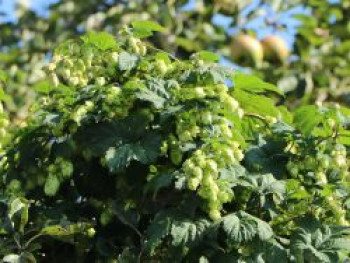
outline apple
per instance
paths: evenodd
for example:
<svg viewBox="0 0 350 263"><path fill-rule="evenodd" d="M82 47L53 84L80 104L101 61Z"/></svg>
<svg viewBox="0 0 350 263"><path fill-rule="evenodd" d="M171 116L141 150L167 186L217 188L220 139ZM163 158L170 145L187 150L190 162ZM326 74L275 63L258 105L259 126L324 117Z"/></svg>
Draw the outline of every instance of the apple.
<svg viewBox="0 0 350 263"><path fill-rule="evenodd" d="M255 37L245 34L241 35L240 35L233 39L231 46L231 56L233 60L234 61L240 64L246 64L256 66L260 66L263 60L263 49L261 44Z"/></svg>
<svg viewBox="0 0 350 263"><path fill-rule="evenodd" d="M283 64L285 63L290 54L290 51L286 44L285 40L278 36L272 35L268 35L270 36L265 37L261 42L263 49L264 54L267 60L273 62L273 61L277 61Z"/></svg>

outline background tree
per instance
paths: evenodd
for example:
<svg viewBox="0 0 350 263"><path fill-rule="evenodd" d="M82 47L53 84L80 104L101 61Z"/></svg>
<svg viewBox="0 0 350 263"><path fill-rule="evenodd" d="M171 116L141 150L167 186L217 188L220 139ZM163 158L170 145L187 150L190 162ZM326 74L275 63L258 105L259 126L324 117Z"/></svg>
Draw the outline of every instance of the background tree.
<svg viewBox="0 0 350 263"><path fill-rule="evenodd" d="M121 26L136 20L154 20L166 27L167 31L154 36L150 41L156 46L184 58L199 50L211 50L222 56L224 62L232 61L239 65L252 67L251 70L269 82L276 83L281 89L289 94L288 100L291 105L297 105L312 101L334 100L346 103L347 99L349 61L348 56L349 48L346 37L349 33L347 21L349 6L348 1L319 1L315 2L289 1L220 1L186 1L77 1L63 0L50 6L48 18L39 16L25 6L17 4L18 22L1 24L1 31L4 36L0 41L2 53L0 62L4 71L2 75L6 80L6 90L11 94L12 100L6 103L6 108L19 118L23 118L35 96L35 91L27 85L40 84L33 89L40 90L45 73L42 68L53 47L68 38L90 30L106 30L115 35ZM265 58L257 69L254 64L243 63L231 57L230 50L234 36L245 34L256 35L259 39L269 35L282 36L292 39L296 32L296 39L292 47L290 39L287 43L285 38L270 38L270 45L265 44ZM308 10L307 16L293 10L302 10L301 6ZM300 20L300 26L296 29L294 20ZM228 21L224 27L222 21ZM17 105L22 105L19 111Z"/></svg>

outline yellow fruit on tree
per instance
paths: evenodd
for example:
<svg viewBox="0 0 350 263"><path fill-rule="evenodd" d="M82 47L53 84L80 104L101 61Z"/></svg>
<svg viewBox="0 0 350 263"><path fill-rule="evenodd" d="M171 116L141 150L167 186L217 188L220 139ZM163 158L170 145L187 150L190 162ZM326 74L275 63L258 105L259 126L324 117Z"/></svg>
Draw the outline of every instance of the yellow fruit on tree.
<svg viewBox="0 0 350 263"><path fill-rule="evenodd" d="M249 35L243 34L245 35L240 35L233 39L231 46L231 56L234 61L240 64L245 65L250 65L257 66L261 65L261 64L263 60L263 49L261 43L254 37Z"/></svg>
<svg viewBox="0 0 350 263"><path fill-rule="evenodd" d="M285 63L290 54L290 51L286 44L285 40L278 36L272 35L270 35L266 37L261 41L263 49L264 54L268 61L277 61L281 63Z"/></svg>

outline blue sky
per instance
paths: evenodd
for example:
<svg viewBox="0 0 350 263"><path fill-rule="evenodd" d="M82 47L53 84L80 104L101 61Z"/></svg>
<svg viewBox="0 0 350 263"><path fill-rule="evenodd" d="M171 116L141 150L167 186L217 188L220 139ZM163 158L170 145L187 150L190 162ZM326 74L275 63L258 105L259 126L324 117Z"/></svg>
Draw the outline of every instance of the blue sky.
<svg viewBox="0 0 350 263"><path fill-rule="evenodd" d="M270 5L264 4L263 6L264 14L256 18L245 23L243 27L235 28L229 28L229 25L232 20L232 18L221 15L216 15L213 19L213 23L223 26L227 31L231 35L235 35L239 33L242 29L253 30L256 32L258 38L261 39L266 36L270 34L275 34L280 36L287 41L289 47L291 47L294 41L294 36L296 33L297 27L300 23L292 17L294 14L309 13L307 9L301 5L299 5L287 11L281 13L277 13L272 9ZM243 9L240 15L242 17L244 17L252 11L259 7L261 0L254 0L250 5ZM278 24L285 26L286 30L284 31L279 30L277 31L271 26L267 27L264 22L267 19L278 22ZM195 0L189 0L188 4L183 8L189 10L195 6Z"/></svg>
<svg viewBox="0 0 350 263"><path fill-rule="evenodd" d="M12 21L14 22L16 21L16 17L14 12L15 10L15 5L17 1L18 0L0 0L0 12L6 13L5 14L5 16L0 16L0 22L8 21ZM39 14L44 16L47 15L47 8L49 4L59 1L57 0L21 0L30 3L30 8L35 11Z"/></svg>

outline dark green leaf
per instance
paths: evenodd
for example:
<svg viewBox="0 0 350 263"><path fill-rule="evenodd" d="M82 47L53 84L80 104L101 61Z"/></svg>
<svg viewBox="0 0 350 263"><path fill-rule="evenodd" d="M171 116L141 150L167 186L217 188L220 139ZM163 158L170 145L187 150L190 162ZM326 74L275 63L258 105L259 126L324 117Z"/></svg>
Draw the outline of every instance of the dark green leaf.
<svg viewBox="0 0 350 263"><path fill-rule="evenodd" d="M184 220L174 220L172 225L171 228L172 244L175 246L181 246L192 245L196 242L200 241L203 237L204 234L206 230L209 226L210 224L208 220L202 219L196 221L192 221L187 219L182 219Z"/></svg>
<svg viewBox="0 0 350 263"><path fill-rule="evenodd" d="M228 239L228 242L233 243L238 243L245 242L249 241L253 239L257 233L257 226L255 221L248 217L241 217L237 214L233 213L235 214L230 214L222 218L222 228L226 234Z"/></svg>
<svg viewBox="0 0 350 263"><path fill-rule="evenodd" d="M85 148L89 149L94 156L99 156L105 153L108 149L114 145L118 144L122 141L121 128L116 122L110 122L106 123L102 123L92 124L85 127L77 134L76 138L81 145Z"/></svg>
<svg viewBox="0 0 350 263"><path fill-rule="evenodd" d="M150 192L153 193L154 198L155 197L158 191L163 188L170 186L173 181L175 178L175 177L174 173L170 172L166 172L158 175L158 174L153 177L146 185L145 188L145 192L148 193Z"/></svg>
<svg viewBox="0 0 350 263"><path fill-rule="evenodd" d="M163 216L161 214L156 216L153 222L151 223L147 229L145 244L145 247L146 251L149 255L153 255L155 250L161 243L163 238L167 236L169 234L171 225L171 220L169 217Z"/></svg>
<svg viewBox="0 0 350 263"><path fill-rule="evenodd" d="M138 161L144 164L148 164L155 160L158 156L160 152L160 148L161 142L160 137L156 134L149 134L138 142L134 143L125 144L119 147L114 147L109 149L106 154L106 162L111 172L121 172L125 170L129 165L131 161Z"/></svg>
<svg viewBox="0 0 350 263"><path fill-rule="evenodd" d="M166 101L166 99L158 95L157 93L146 88L142 89L140 89L135 95L138 99L152 103L156 109L158 109L163 108L164 104Z"/></svg>

